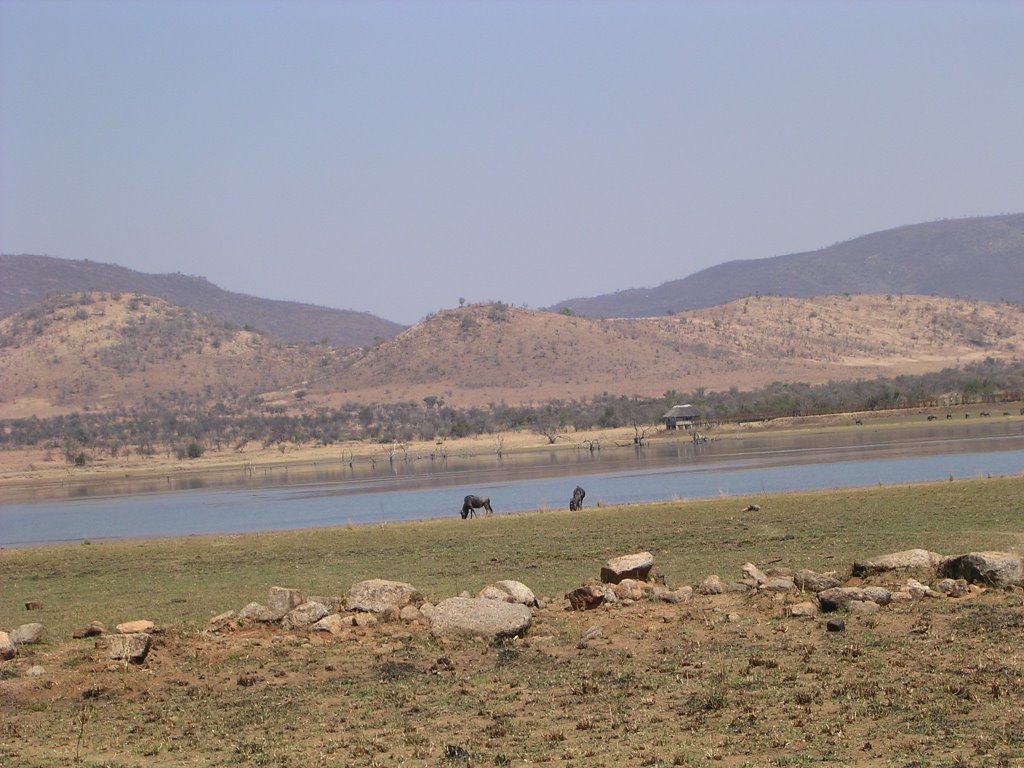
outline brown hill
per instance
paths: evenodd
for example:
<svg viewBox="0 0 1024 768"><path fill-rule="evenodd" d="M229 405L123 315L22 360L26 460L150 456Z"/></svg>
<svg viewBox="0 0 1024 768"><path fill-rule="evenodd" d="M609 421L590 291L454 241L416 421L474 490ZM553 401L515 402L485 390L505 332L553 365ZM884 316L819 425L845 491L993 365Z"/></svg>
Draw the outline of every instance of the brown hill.
<svg viewBox="0 0 1024 768"><path fill-rule="evenodd" d="M668 391L748 389L779 381L819 382L931 371L992 357L1009 361L1024 359L1024 306L915 296L858 296L809 299L749 298L715 308L650 319L596 319L513 308L502 304L474 305L438 313L391 340L354 354L319 344L284 344L152 297L134 295L80 294L51 299L0 321L0 418L133 406L149 401L174 409L197 403L284 407L290 410L349 403L418 401L432 396L460 406L505 402L511 404L580 399L600 394L659 396Z"/></svg>
<svg viewBox="0 0 1024 768"><path fill-rule="evenodd" d="M630 289L591 298L570 299L553 306L554 311L566 309L592 317L650 317L722 304L744 296L769 295L800 297L851 294L917 294L1024 303L1024 214L949 220L911 225L874 233L810 252L752 260L731 261L655 287Z"/></svg>
<svg viewBox="0 0 1024 768"><path fill-rule="evenodd" d="M337 346L365 346L383 338L391 338L405 327L365 312L336 309L294 302L264 299L224 290L201 277L179 274L147 274L110 264L27 255L0 255L0 318L54 295L85 291L138 293L161 298L172 304L189 308L242 327L250 326L287 341L299 342L325 340Z"/></svg>
<svg viewBox="0 0 1024 768"><path fill-rule="evenodd" d="M752 388L778 381L820 382L932 371L990 357L1014 360L1024 358L1024 306L918 296L854 296L807 299L765 297L744 299L718 307L647 319L596 319L512 308L502 305L478 305L441 312L356 359L344 376L344 388L333 393L315 386L310 396L336 403L349 399L393 401L434 396L462 404L541 402L552 399L580 399L602 393L654 396L673 390Z"/></svg>
<svg viewBox="0 0 1024 768"><path fill-rule="evenodd" d="M43 416L84 409L110 409L139 405L147 401L165 404L170 410L190 404L221 402L235 405L274 389L293 390L304 380L339 368L343 353L322 345L286 344L168 303L159 298L129 294L71 294L51 298L0 321L0 418Z"/></svg>

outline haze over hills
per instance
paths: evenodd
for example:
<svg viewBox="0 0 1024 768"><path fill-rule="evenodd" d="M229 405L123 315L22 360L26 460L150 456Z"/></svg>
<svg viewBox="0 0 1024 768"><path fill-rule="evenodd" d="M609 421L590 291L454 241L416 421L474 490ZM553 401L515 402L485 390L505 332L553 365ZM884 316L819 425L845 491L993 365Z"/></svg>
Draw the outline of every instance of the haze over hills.
<svg viewBox="0 0 1024 768"><path fill-rule="evenodd" d="M91 410L129 409L149 403L173 412L197 408L283 409L292 412L325 406L413 402L435 398L457 407L493 404L539 404L553 400L584 400L601 394L659 396L669 391L752 389L775 382L822 382L933 371L986 359L1024 360L1024 305L914 296L847 296L804 299L753 296L718 307L649 319L597 319L515 308L502 304L472 305L435 314L391 340L356 352L315 344L285 344L157 299L129 294L80 294L51 298L0 320L0 419Z"/></svg>
<svg viewBox="0 0 1024 768"><path fill-rule="evenodd" d="M1024 303L1024 213L998 216L951 220L911 225L866 235L811 252L724 263L655 287L630 289L590 298L573 298L554 305L552 310L569 310L588 317L648 317L718 305L744 296L767 295L798 297L850 294L917 294Z"/></svg>
<svg viewBox="0 0 1024 768"><path fill-rule="evenodd" d="M130 292L161 298L180 307L186 307L242 327L251 327L288 341L325 341L338 346L364 346L396 335L404 326L368 313L336 309L295 302L258 298L221 289L204 278L180 274L147 274L112 264L29 255L1 255L0 260L0 317L8 315L52 295L81 291Z"/></svg>

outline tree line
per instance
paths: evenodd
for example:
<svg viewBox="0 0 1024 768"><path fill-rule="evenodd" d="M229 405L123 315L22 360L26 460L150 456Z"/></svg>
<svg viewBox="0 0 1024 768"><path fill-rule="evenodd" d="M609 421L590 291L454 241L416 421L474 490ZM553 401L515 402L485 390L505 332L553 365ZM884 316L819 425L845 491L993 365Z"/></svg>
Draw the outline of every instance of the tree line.
<svg viewBox="0 0 1024 768"><path fill-rule="evenodd" d="M0 450L33 447L60 451L69 462L80 464L100 456L172 454L182 458L195 458L207 450L239 450L253 442L264 446L329 445L351 440L370 440L384 444L423 440L436 440L531 429L552 441L568 431L632 426L646 435L672 405L688 403L695 406L706 423L740 422L793 416L1024 400L1024 363L1007 363L989 358L984 362L927 374L817 384L777 383L755 390L668 392L657 398L605 395L584 400L554 401L536 407L499 404L467 408L452 407L438 397L396 403L350 404L337 408L305 407L299 414L275 406L177 403L173 409L152 402L136 410L86 411L47 418L25 418L0 421Z"/></svg>

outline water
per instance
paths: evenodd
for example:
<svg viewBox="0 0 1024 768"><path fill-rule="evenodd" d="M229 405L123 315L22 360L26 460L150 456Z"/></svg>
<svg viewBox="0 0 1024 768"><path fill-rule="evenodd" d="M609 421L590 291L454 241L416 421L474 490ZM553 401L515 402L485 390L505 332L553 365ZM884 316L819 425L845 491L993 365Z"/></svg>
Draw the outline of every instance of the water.
<svg viewBox="0 0 1024 768"><path fill-rule="evenodd" d="M386 465L372 471L322 469L295 485L282 478L248 478L244 487L201 487L189 490L0 504L0 547L73 541L277 530L457 516L463 496L472 493L490 496L497 513L566 507L574 485L580 484L587 490L586 505L735 496L739 507L762 502L767 493L1024 473L1024 420L995 428L937 427L915 430L858 430L823 436L760 436L695 446L683 441L657 444L641 449L606 449L598 454L565 452L524 459L450 460L438 466Z"/></svg>

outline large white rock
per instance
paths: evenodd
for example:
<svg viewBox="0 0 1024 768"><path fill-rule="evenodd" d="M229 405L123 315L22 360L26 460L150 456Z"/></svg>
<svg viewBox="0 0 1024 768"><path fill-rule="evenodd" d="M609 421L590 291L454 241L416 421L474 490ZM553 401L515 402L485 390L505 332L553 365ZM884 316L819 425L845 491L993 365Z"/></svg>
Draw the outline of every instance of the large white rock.
<svg viewBox="0 0 1024 768"><path fill-rule="evenodd" d="M410 604L419 605L423 603L423 596L410 584L380 579L372 579L356 583L350 589L346 604L347 610L375 613L384 613L390 611L397 613L405 606Z"/></svg>
<svg viewBox="0 0 1024 768"><path fill-rule="evenodd" d="M457 597L443 600L435 606L430 618L432 634L437 637L454 636L503 637L522 636L532 623L532 613L528 607L519 603L512 603L482 598L467 598Z"/></svg>
<svg viewBox="0 0 1024 768"><path fill-rule="evenodd" d="M610 559L601 569L600 578L603 583L617 584L624 579L629 578L646 581L654 562L654 557L652 553L645 551Z"/></svg>

